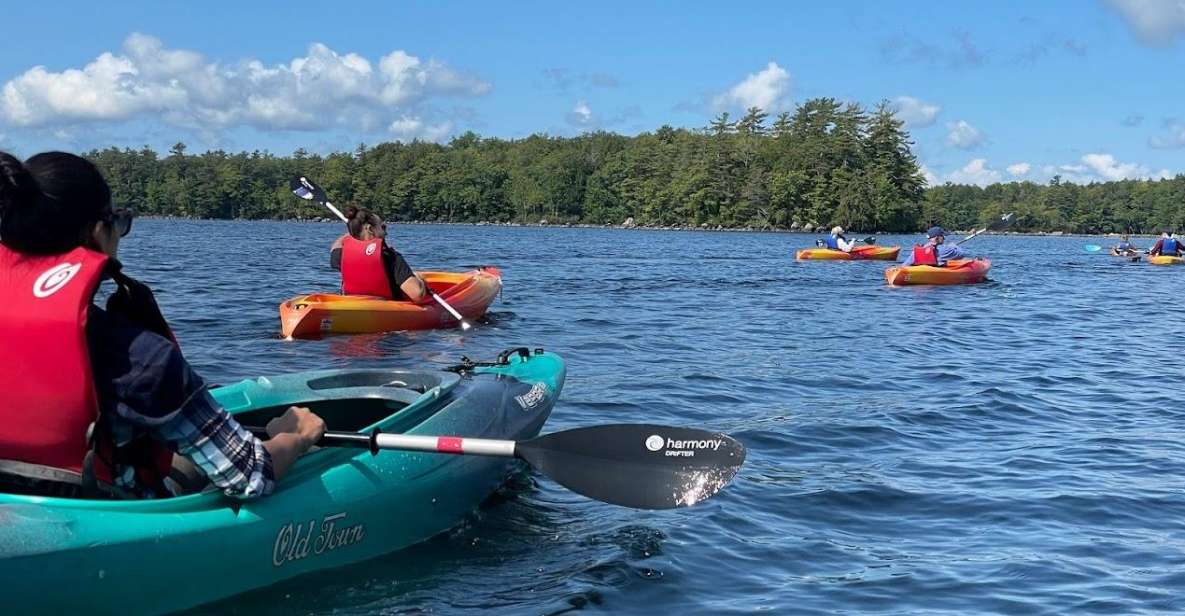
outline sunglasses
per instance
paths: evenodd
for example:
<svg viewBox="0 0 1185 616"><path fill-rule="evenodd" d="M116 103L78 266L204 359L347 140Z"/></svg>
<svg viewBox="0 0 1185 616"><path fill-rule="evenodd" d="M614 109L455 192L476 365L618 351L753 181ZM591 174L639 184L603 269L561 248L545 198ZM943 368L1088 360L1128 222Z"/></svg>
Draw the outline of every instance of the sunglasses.
<svg viewBox="0 0 1185 616"><path fill-rule="evenodd" d="M134 216L134 212L126 208L114 208L104 217L104 221L112 227L122 237L127 236L131 229Z"/></svg>

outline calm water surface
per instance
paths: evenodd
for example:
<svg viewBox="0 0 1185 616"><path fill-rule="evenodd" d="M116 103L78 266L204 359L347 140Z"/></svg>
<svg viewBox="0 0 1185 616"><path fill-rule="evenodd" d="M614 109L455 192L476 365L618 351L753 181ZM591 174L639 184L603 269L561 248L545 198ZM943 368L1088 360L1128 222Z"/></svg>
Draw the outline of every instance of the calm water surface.
<svg viewBox="0 0 1185 616"><path fill-rule="evenodd" d="M791 251L814 239L803 235L444 226L395 226L395 244L419 269L460 269L486 263L503 267L505 291L486 324L469 333L444 331L292 341L278 339L277 303L299 293L336 288L325 250L340 228L326 224L140 221L123 248L129 272L153 284L189 358L212 383L313 368L446 366L465 355L486 360L508 345L542 346L566 357L570 378L547 429L611 422L673 423L729 431L749 447L749 460L734 484L717 498L687 511L638 512L589 501L527 472L520 474L459 528L402 553L253 593L215 606L217 613L411 614L708 613L1060 613L1179 612L1185 609L1185 365L1181 361L1185 268L1160 268L1083 252L1084 238L982 237L966 246L995 260L990 284L943 288L887 288L880 263L794 263ZM913 238L881 238L880 244L907 243Z"/></svg>

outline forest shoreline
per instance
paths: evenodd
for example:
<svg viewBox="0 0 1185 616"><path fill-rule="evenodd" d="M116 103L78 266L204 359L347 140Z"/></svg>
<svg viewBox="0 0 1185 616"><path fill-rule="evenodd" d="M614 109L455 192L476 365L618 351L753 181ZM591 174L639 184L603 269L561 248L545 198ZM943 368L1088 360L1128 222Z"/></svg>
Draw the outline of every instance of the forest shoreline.
<svg viewBox="0 0 1185 616"><path fill-rule="evenodd" d="M756 233L822 236L828 235L826 231L808 231L789 229L697 226L673 226L578 223L535 223L479 221L475 222L403 221L388 221L392 224L421 226L512 227L590 229L603 229L633 231L705 232L714 233ZM328 218L312 218L308 219L294 218L207 218L155 215L142 215L137 218L153 220L202 221L222 221L238 223L267 222L291 222L313 224L328 224L341 225L340 221ZM1126 234L1114 232L1095 234L1054 231L989 231L982 235L1049 237L1099 237L1116 238L1126 235L1130 237L1157 237L1155 233L1134 233ZM910 235L909 233L879 231L875 232L861 231L849 231L851 236ZM978 229L955 230L947 229L953 235L968 235ZM916 235L924 235L919 230Z"/></svg>

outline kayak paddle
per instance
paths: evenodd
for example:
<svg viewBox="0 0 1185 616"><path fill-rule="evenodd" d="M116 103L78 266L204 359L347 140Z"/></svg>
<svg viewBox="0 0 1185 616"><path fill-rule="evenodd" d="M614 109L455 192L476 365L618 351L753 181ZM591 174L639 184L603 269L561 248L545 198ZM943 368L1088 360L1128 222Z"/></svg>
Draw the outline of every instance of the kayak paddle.
<svg viewBox="0 0 1185 616"><path fill-rule="evenodd" d="M988 231L999 231L1011 226L1014 221L1014 213L1009 213L1002 216L989 224L984 228L977 231L957 242L955 245L959 245L970 240L979 235Z"/></svg>
<svg viewBox="0 0 1185 616"><path fill-rule="evenodd" d="M290 182L290 187L292 191L298 198L316 201L327 207L340 219L344 222L348 220L342 212L329 202L323 189L318 185L304 176L296 176ZM464 332L473 326L453 307L428 286L427 282L423 282L424 289L429 295L458 321Z"/></svg>
<svg viewBox="0 0 1185 616"><path fill-rule="evenodd" d="M871 236L861 239L855 241L860 242L871 245L875 244L876 240L876 236ZM824 241L816 238L815 243L817 247L825 247Z"/></svg>
<svg viewBox="0 0 1185 616"><path fill-rule="evenodd" d="M639 509L666 509L690 506L713 496L732 480L744 462L746 451L743 445L728 435L696 429L645 424L611 424L565 430L522 441L381 433L326 432L318 446L363 448L376 455L381 450L393 450L517 458L569 490L603 502ZM265 428L248 428L258 436L266 436Z"/></svg>
<svg viewBox="0 0 1185 616"><path fill-rule="evenodd" d="M1088 244L1084 246L1085 251L1093 253L1103 250L1103 246L1095 244Z"/></svg>

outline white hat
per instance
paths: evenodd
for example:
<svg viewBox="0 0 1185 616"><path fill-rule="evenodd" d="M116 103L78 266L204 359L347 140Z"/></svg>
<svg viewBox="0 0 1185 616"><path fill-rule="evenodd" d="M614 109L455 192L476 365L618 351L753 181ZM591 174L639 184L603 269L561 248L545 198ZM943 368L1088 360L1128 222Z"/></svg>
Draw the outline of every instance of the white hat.
<svg viewBox="0 0 1185 616"><path fill-rule="evenodd" d="M844 229L840 226L836 225L838 226L833 227L831 231L832 236L833 235L841 235L844 233Z"/></svg>

